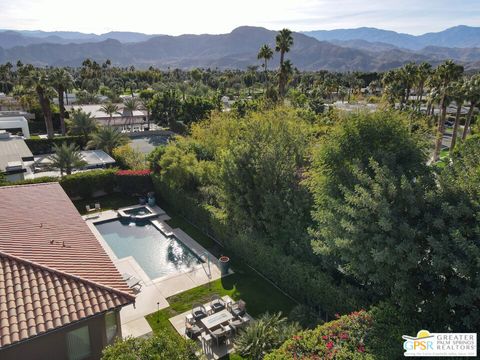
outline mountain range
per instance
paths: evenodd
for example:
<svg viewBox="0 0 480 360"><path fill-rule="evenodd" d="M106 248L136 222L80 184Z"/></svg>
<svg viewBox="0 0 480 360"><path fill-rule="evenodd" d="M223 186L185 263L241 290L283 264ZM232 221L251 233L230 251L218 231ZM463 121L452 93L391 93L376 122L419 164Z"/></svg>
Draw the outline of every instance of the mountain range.
<svg viewBox="0 0 480 360"><path fill-rule="evenodd" d="M41 66L79 66L86 57L99 61L111 60L114 65L126 66L133 65L140 68L155 66L162 68L191 68L195 67L227 69L243 69L250 65L260 63L256 55L261 45L266 43L274 47L276 31L258 27L242 26L227 34L211 35L207 34L171 36L167 35L153 35L131 32L112 32L100 35L75 32L57 32L0 30L0 63L21 61ZM302 33L293 33L294 45L287 56L297 68L304 70L357 71L381 71L400 66L409 61L428 61L435 65L446 59L453 59L464 64L468 70L480 68L480 27L457 26L437 33L430 33L417 36L379 29L367 28L311 31ZM276 53L271 62L271 68L277 66L278 59Z"/></svg>

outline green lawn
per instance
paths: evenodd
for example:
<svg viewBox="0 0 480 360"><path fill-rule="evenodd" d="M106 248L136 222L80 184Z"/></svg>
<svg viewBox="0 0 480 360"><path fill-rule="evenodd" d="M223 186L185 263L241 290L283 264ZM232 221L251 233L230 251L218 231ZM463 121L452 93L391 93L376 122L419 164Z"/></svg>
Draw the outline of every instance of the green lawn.
<svg viewBox="0 0 480 360"><path fill-rule="evenodd" d="M96 202L100 203L101 207L100 211L116 209L132 205L138 204L138 198L134 197L130 197L123 194L117 193L113 193L108 195L96 198L77 200L72 201L79 212L79 213L83 215L87 214L86 205L93 207Z"/></svg>

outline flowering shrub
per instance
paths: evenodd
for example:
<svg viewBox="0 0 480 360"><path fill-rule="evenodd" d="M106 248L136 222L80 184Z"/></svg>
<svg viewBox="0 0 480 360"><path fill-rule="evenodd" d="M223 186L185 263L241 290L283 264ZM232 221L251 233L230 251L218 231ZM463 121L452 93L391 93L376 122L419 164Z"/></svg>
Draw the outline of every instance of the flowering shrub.
<svg viewBox="0 0 480 360"><path fill-rule="evenodd" d="M324 324L313 330L309 330L299 333L288 340L278 349L264 358L267 360L314 360L326 359L365 360L374 358L368 351L365 342L373 323L372 316L367 312L363 310L339 317L338 319Z"/></svg>
<svg viewBox="0 0 480 360"><path fill-rule="evenodd" d="M143 170L118 170L116 173L117 176L148 176L151 174L151 170L145 169Z"/></svg>
<svg viewBox="0 0 480 360"><path fill-rule="evenodd" d="M144 195L153 189L153 186L151 178L151 171L147 169L148 170L118 170L115 175L116 182L122 192L129 194L133 194Z"/></svg>

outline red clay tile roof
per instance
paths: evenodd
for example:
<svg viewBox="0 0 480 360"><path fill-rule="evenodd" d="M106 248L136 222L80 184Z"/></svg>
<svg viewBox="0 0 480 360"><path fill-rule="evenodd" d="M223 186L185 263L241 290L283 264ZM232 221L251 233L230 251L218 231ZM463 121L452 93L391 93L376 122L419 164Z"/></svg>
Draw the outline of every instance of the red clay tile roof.
<svg viewBox="0 0 480 360"><path fill-rule="evenodd" d="M134 296L102 247L79 214L66 194L58 183L50 183L20 186L0 187L0 251L1 255L0 276L0 347L85 317L119 306L134 302ZM34 314L33 320L23 312L28 310ZM38 296L34 298L28 291L38 291ZM28 327L24 328L24 319Z"/></svg>
<svg viewBox="0 0 480 360"><path fill-rule="evenodd" d="M0 348L29 338L99 313L132 303L132 297L121 292L98 285L94 283L29 262L0 252Z"/></svg>

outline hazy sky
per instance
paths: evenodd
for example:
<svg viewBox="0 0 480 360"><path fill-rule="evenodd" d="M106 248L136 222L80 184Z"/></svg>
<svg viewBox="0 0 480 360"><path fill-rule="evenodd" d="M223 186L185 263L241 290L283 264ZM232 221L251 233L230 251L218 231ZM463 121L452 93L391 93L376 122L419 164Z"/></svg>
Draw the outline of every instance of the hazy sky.
<svg viewBox="0 0 480 360"><path fill-rule="evenodd" d="M109 0L0 0L0 28L8 29L45 30L66 30L99 33L115 30L122 31L134 31L157 34L210 33L225 33L240 25L263 26L274 30L286 27L299 31L320 29L351 28L363 26L376 27L414 34L440 30L460 24L480 26L480 0L308 0L135 0L131 1Z"/></svg>

